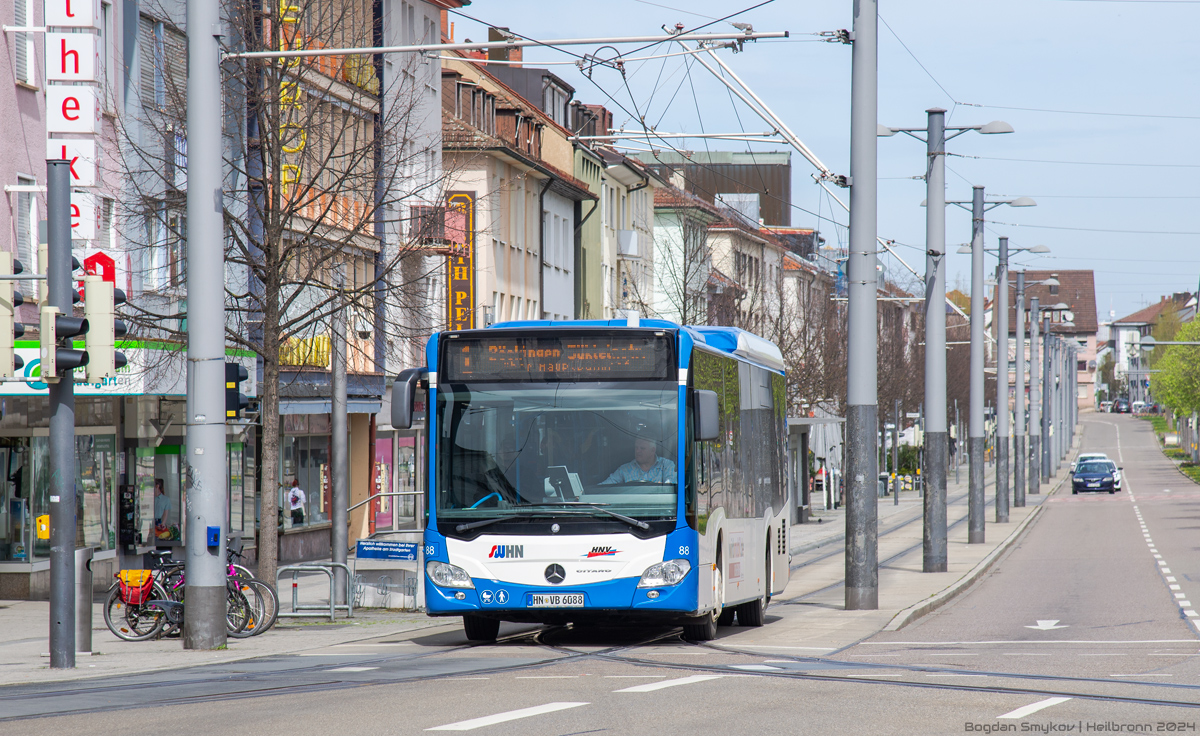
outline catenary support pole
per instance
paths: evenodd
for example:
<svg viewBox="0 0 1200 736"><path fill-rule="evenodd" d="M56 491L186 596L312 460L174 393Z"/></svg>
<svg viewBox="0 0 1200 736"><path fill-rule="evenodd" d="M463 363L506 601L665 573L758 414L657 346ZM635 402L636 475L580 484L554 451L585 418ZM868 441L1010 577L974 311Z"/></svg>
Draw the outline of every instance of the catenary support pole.
<svg viewBox="0 0 1200 736"><path fill-rule="evenodd" d="M331 395L332 399L331 436L332 494L331 535L332 561L345 564L347 559L348 537L349 478L348 467L347 351L345 305L342 300L343 278L339 267L335 287L339 291L338 300L332 313L332 326ZM339 568L334 568L334 576L337 604L345 604L346 572Z"/></svg>
<svg viewBox="0 0 1200 736"><path fill-rule="evenodd" d="M50 524L50 667L56 669L74 668L76 664L75 593L76 492L73 371L69 368L59 371L59 381L49 383L49 446L51 471L49 475ZM68 317L73 313L71 270L71 240L70 161L47 160L47 213L48 245L46 270L49 305Z"/></svg>
<svg viewBox="0 0 1200 736"><path fill-rule="evenodd" d="M945 110L940 108L927 109L927 161L925 311L924 401L925 429L924 440L925 468L923 506L923 572L944 572L948 569L947 518L946 503L949 441L946 381L945 235Z"/></svg>
<svg viewBox="0 0 1200 736"><path fill-rule="evenodd" d="M1050 317L1048 313L1042 315L1042 364L1043 376L1042 399L1042 412L1043 418L1041 430L1042 434L1041 442L1042 450L1039 460L1042 481L1048 483L1051 476L1050 462L1051 448L1051 431L1053 419L1052 409L1053 387L1052 379L1053 375L1051 352Z"/></svg>
<svg viewBox="0 0 1200 736"><path fill-rule="evenodd" d="M1008 237L999 237L996 297L994 301L994 314L997 327L996 358L997 371L995 408L996 412L995 468L996 472L996 523L1005 523L1009 521L1009 458L1010 436L1009 418L1008 309Z"/></svg>
<svg viewBox="0 0 1200 736"><path fill-rule="evenodd" d="M187 395L185 480L187 486L185 556L186 577L183 643L185 649L210 650L225 647L227 597L225 555L228 512L225 391L225 315L221 113L219 4L204 0L187 0L188 57L187 124L189 149L193 152L187 163L187 286L188 302Z"/></svg>
<svg viewBox="0 0 1200 736"><path fill-rule="evenodd" d="M1013 507L1021 508L1026 505L1026 425L1025 372L1026 368L1025 345L1025 272L1016 272L1015 351L1014 430L1014 442L1013 455L1014 463L1013 486Z"/></svg>
<svg viewBox="0 0 1200 736"><path fill-rule="evenodd" d="M847 418L847 483L845 610L873 610L878 608L878 554L877 453L875 449L877 420L877 145L877 37L878 9L876 0L857 0L854 5L852 64L850 193L848 282Z"/></svg>
<svg viewBox="0 0 1200 736"><path fill-rule="evenodd" d="M900 429L901 413L901 403L900 399L895 399L894 404L894 419L892 435L892 461L891 465L893 481L893 501L894 505L899 505L900 490L901 484L899 469L899 450L898 437Z"/></svg>
<svg viewBox="0 0 1200 736"><path fill-rule="evenodd" d="M984 369L984 190L983 186L974 186L972 201L971 288L970 338L968 439L969 481L968 506L968 544L980 544L985 542L985 485L984 481L985 463Z"/></svg>
<svg viewBox="0 0 1200 736"><path fill-rule="evenodd" d="M1030 447L1027 466L1029 495L1040 495L1041 471L1042 405L1041 394L1042 387L1041 378L1040 339L1040 305L1038 296L1032 296L1030 302L1030 314L1029 318L1030 330L1030 391L1028 432Z"/></svg>

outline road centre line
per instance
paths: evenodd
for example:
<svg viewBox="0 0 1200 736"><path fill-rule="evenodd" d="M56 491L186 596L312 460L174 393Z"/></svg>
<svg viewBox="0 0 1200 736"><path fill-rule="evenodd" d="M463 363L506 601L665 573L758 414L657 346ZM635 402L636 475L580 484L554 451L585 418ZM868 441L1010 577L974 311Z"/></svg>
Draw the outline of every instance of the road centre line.
<svg viewBox="0 0 1200 736"><path fill-rule="evenodd" d="M695 675L686 677L635 686L614 691L620 693L638 693L651 692L666 688L697 683L710 680L721 679L722 675Z"/></svg>
<svg viewBox="0 0 1200 736"><path fill-rule="evenodd" d="M580 677L579 675L551 675L547 676L517 676L513 679L576 679Z"/></svg>
<svg viewBox="0 0 1200 736"><path fill-rule="evenodd" d="M583 702L553 702L544 705L510 711L426 729L428 731L465 731L505 722L573 708L590 704Z"/></svg>
<svg viewBox="0 0 1200 736"><path fill-rule="evenodd" d="M999 719L1020 719L1051 706L1070 700L1072 698L1066 697L1052 697L1016 709L996 717Z"/></svg>

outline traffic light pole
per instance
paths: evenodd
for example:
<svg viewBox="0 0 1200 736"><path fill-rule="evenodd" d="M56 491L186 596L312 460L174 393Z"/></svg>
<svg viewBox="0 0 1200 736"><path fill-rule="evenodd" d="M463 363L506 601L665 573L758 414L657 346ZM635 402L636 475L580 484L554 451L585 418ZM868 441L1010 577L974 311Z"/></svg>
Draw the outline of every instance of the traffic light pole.
<svg viewBox="0 0 1200 736"><path fill-rule="evenodd" d="M187 272L188 318L186 449L186 574L183 645L187 649L215 650L226 645L226 578L225 555L228 512L227 486L224 275L223 230L221 107L219 35L221 31L220 4L206 0L187 0L188 57L187 114L188 145L193 154L187 159ZM274 519L264 521L263 528L274 531Z"/></svg>
<svg viewBox="0 0 1200 736"><path fill-rule="evenodd" d="M49 489L50 511L50 668L74 668L76 647L74 582L75 576L76 508L74 429L75 425L72 369L67 367L59 381L46 374L49 390L49 443L50 465ZM48 160L47 184L48 251L46 264L48 304L63 314L71 315L73 308L71 268L70 162L65 160ZM41 336L41 340L54 339L52 334Z"/></svg>

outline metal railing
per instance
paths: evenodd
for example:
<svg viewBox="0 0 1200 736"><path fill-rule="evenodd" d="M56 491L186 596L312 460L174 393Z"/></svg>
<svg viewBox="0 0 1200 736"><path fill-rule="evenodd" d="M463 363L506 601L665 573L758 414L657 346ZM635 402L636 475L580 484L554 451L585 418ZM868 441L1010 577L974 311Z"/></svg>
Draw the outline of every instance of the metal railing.
<svg viewBox="0 0 1200 736"><path fill-rule="evenodd" d="M363 500L349 507L346 511L351 511L378 498L398 496L421 496L425 495L425 491L412 491L408 492L391 492L374 494Z"/></svg>
<svg viewBox="0 0 1200 736"><path fill-rule="evenodd" d="M311 562L285 566L278 568L276 576L276 587L278 591L281 577L289 571L292 575L292 608L290 612L278 612L277 617L327 617L334 622L336 610L346 610L348 619L353 617L354 599L354 578L347 564L332 562ZM328 606L320 604L300 604L298 598L298 575L302 572L321 572L329 577L329 601ZM346 584L346 604L336 604L335 568L340 568L345 574Z"/></svg>

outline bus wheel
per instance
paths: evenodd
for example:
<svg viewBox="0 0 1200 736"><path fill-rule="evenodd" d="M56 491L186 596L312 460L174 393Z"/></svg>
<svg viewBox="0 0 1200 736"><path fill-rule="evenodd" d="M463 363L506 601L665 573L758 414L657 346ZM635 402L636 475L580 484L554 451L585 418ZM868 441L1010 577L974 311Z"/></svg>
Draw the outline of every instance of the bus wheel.
<svg viewBox="0 0 1200 736"><path fill-rule="evenodd" d="M765 612L770 598L770 580L772 579L771 548L769 544L766 549L766 560L764 570L763 590L760 598L737 606L737 617L740 625L754 627L762 627L765 622Z"/></svg>
<svg viewBox="0 0 1200 736"><path fill-rule="evenodd" d="M719 559L713 571L714 577L714 582L717 593L717 604L711 612L696 619L691 623L683 624L683 638L689 641L710 641L716 638L718 625L723 613L724 592L721 563Z"/></svg>
<svg viewBox="0 0 1200 736"><path fill-rule="evenodd" d="M471 615L463 615L463 622L464 630L468 640L473 641L491 642L497 639L500 622L496 619L492 619Z"/></svg>

